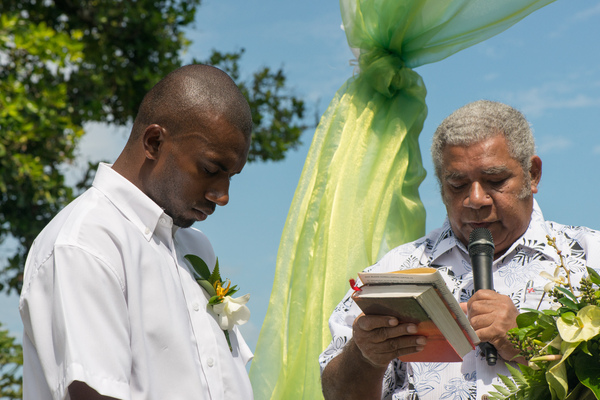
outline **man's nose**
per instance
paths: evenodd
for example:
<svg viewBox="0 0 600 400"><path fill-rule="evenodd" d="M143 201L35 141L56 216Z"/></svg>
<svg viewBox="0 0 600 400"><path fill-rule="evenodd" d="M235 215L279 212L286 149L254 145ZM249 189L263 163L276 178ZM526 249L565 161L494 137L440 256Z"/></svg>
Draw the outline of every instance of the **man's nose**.
<svg viewBox="0 0 600 400"><path fill-rule="evenodd" d="M492 200L482 185L478 182L473 182L471 185L468 196L464 202L465 207L477 209L491 204Z"/></svg>
<svg viewBox="0 0 600 400"><path fill-rule="evenodd" d="M225 206L229 201L229 188L230 182L228 178L220 180L214 184L207 190L206 195L206 199L220 206Z"/></svg>

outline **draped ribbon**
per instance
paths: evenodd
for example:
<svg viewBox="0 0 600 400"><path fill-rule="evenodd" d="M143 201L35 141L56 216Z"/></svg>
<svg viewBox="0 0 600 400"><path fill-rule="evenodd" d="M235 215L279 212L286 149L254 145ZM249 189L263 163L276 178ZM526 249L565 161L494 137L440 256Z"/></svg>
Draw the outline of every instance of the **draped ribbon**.
<svg viewBox="0 0 600 400"><path fill-rule="evenodd" d="M552 0L340 0L344 27L350 47L358 50L360 72L345 83L337 92L317 127L284 228L277 257L277 267L269 308L262 328L250 374L256 399L320 399L321 395L318 357L331 340L327 325L328 318L348 289L348 279L375 262L390 249L424 235L425 211L418 194L418 188L425 176L418 141L427 113L425 86L420 76L411 69L429 62L438 61L462 49L495 35Z"/></svg>

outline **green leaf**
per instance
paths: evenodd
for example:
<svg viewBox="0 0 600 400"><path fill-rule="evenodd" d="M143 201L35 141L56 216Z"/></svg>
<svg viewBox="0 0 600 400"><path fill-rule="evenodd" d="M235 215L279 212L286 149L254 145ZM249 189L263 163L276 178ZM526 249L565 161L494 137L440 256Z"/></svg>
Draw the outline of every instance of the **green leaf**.
<svg viewBox="0 0 600 400"><path fill-rule="evenodd" d="M524 377L522 372L518 369L507 363L506 364L507 368L510 372L514 380L518 383L522 385L526 385L528 383L527 382Z"/></svg>
<svg viewBox="0 0 600 400"><path fill-rule="evenodd" d="M514 381L508 377L500 374L498 375L501 380L511 393L517 391L518 388Z"/></svg>
<svg viewBox="0 0 600 400"><path fill-rule="evenodd" d="M575 302L577 302L577 299L575 295L567 289L563 287L557 286L556 285L556 289Z"/></svg>
<svg viewBox="0 0 600 400"><path fill-rule="evenodd" d="M579 309L579 304L573 301L570 298L564 297L557 300L557 301L562 304L566 307L571 310L578 311Z"/></svg>
<svg viewBox="0 0 600 400"><path fill-rule="evenodd" d="M197 279L197 283L211 296L216 296L216 292L214 288L211 283L207 280L201 279Z"/></svg>
<svg viewBox="0 0 600 400"><path fill-rule="evenodd" d="M507 397L510 396L511 392L504 387L499 385L493 385L494 388L503 395ZM500 379L505 378L510 380L510 379L502 375L499 375Z"/></svg>
<svg viewBox="0 0 600 400"><path fill-rule="evenodd" d="M211 273L209 268L202 258L192 254L187 254L184 258L188 260L192 266L194 270L202 279L206 280L210 280Z"/></svg>
<svg viewBox="0 0 600 400"><path fill-rule="evenodd" d="M219 264L218 259L217 257L215 267L210 275L208 279L210 281L208 282L215 283L216 281L220 281L223 282L220 275Z"/></svg>
<svg viewBox="0 0 600 400"><path fill-rule="evenodd" d="M221 297L215 295L210 298L208 303L209 305L213 305L220 304L222 301Z"/></svg>
<svg viewBox="0 0 600 400"><path fill-rule="evenodd" d="M583 341L580 346L580 349L586 354L590 356L594 356L593 355L588 348L588 343L587 341Z"/></svg>
<svg viewBox="0 0 600 400"><path fill-rule="evenodd" d="M575 356L574 369L579 381L593 392L597 398L600 398L600 359L597 357L589 356L584 353L579 353Z"/></svg>
<svg viewBox="0 0 600 400"><path fill-rule="evenodd" d="M561 319L563 319L563 321L569 324L573 324L575 320L576 316L576 314L572 312L566 312L562 314L561 315Z"/></svg>
<svg viewBox="0 0 600 400"><path fill-rule="evenodd" d="M600 286L600 274L592 268L591 267L587 267L587 269L591 282L599 286Z"/></svg>
<svg viewBox="0 0 600 400"><path fill-rule="evenodd" d="M516 319L517 324L519 328L522 328L527 326L532 325L538 320L540 316L540 312L526 312L518 315Z"/></svg>
<svg viewBox="0 0 600 400"><path fill-rule="evenodd" d="M558 314L557 310L549 309L547 309L542 311L544 315L550 316L554 316L558 315Z"/></svg>
<svg viewBox="0 0 600 400"><path fill-rule="evenodd" d="M549 327L542 332L539 339L544 342L548 342L558 334L558 330L554 324L553 326Z"/></svg>

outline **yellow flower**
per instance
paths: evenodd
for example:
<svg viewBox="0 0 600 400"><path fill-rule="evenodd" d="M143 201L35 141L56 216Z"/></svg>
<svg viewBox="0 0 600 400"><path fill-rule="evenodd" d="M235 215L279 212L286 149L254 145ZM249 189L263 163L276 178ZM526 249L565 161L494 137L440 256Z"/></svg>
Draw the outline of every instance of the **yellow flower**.
<svg viewBox="0 0 600 400"><path fill-rule="evenodd" d="M600 307L592 305L588 305L581 309L571 321L567 321L563 318L558 318L556 323L560 336L564 341L574 343L588 340L597 335L600 334Z"/></svg>
<svg viewBox="0 0 600 400"><path fill-rule="evenodd" d="M229 291L231 286L231 281L228 281L228 286L225 288L222 287L222 285L221 281L216 281L213 286L214 286L216 293L216 294L221 300L222 301L225 297Z"/></svg>

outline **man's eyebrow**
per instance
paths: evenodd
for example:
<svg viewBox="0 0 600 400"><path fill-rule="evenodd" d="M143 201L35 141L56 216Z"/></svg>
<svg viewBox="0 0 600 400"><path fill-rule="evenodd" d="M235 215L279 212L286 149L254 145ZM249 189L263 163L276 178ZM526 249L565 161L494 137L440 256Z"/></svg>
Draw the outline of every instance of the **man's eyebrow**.
<svg viewBox="0 0 600 400"><path fill-rule="evenodd" d="M482 174L487 175L496 175L504 173L510 171L510 170L507 166L503 165L499 166L496 166L485 169L481 171Z"/></svg>
<svg viewBox="0 0 600 400"><path fill-rule="evenodd" d="M481 174L486 175L497 175L505 173L511 171L508 167L504 165L499 165L501 166L496 166L485 169L480 171ZM446 172L443 176L443 180L460 180L465 178L466 174L459 172L454 171L450 172Z"/></svg>
<svg viewBox="0 0 600 400"><path fill-rule="evenodd" d="M456 172L446 172L443 176L444 180L458 180L463 179L466 175L462 173Z"/></svg>
<svg viewBox="0 0 600 400"><path fill-rule="evenodd" d="M212 164L216 166L222 171L231 175L232 176L237 175L241 173L241 171L233 172L228 168L221 162L218 160L208 156L205 159Z"/></svg>

